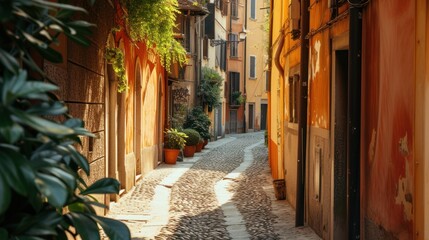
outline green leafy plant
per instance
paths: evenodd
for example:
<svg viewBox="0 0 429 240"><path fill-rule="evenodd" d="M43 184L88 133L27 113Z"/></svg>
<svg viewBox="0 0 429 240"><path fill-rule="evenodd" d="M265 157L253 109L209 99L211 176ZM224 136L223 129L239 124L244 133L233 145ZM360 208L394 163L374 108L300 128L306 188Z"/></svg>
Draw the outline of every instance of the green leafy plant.
<svg viewBox="0 0 429 240"><path fill-rule="evenodd" d="M210 109L217 107L221 105L221 87L224 79L220 75L216 70L206 67L202 67L202 76L199 88L197 94L201 99L203 105L208 105Z"/></svg>
<svg viewBox="0 0 429 240"><path fill-rule="evenodd" d="M188 128L181 131L184 133L189 137L186 140L186 146L193 146L198 144L201 138L199 133L196 130Z"/></svg>
<svg viewBox="0 0 429 240"><path fill-rule="evenodd" d="M113 69L115 73L118 78L118 90L116 90L120 93L125 91L128 89L126 73L125 66L124 58L124 54L121 49L115 47L111 48L107 47L106 50L105 54L105 58L109 64L112 64Z"/></svg>
<svg viewBox="0 0 429 240"><path fill-rule="evenodd" d="M165 137L164 148L171 149L181 149L185 146L186 140L188 137L185 132L181 132L174 128L170 128L165 131Z"/></svg>
<svg viewBox="0 0 429 240"><path fill-rule="evenodd" d="M155 47L157 52L161 58L161 63L168 71L172 62L177 62L182 66L186 61L186 51L180 43L174 39L174 31L176 16L179 13L177 0L126 0L126 8L128 11L128 23L130 27L130 37L135 41L145 41L149 47Z"/></svg>
<svg viewBox="0 0 429 240"><path fill-rule="evenodd" d="M201 106L196 106L198 107L193 108L189 114L188 114L186 119L183 125L184 128L190 128L195 130L200 134L203 139L210 139L210 135L209 128L210 128L211 122L208 116L203 110Z"/></svg>
<svg viewBox="0 0 429 240"><path fill-rule="evenodd" d="M237 91L233 92L231 96L233 98L231 99L234 106L236 104L240 105L244 103L245 103L245 98L241 93L240 91Z"/></svg>
<svg viewBox="0 0 429 240"><path fill-rule="evenodd" d="M174 108L173 115L170 120L171 126L174 128L182 128L184 123L186 119L187 113L187 105L183 103L174 103Z"/></svg>
<svg viewBox="0 0 429 240"><path fill-rule="evenodd" d="M83 137L95 137L92 133L85 129L83 121L69 116L65 104L56 98L52 92L59 88L53 84L47 82L47 76L32 57L37 56L48 61L58 63L62 61L62 55L51 47L51 43L58 43L58 36L63 33L71 40L88 45L87 35L92 24L71 17L75 12L87 12L76 6L44 0L4 0L0 9L0 191L0 239L65 239L76 238L100 240L99 225L110 239L130 239L130 232L124 223L96 215L95 207L105 207L91 195L99 194L119 193L119 183L116 179L106 178L100 179L88 187L80 174L89 176L90 166L87 160L75 147L80 144Z"/></svg>

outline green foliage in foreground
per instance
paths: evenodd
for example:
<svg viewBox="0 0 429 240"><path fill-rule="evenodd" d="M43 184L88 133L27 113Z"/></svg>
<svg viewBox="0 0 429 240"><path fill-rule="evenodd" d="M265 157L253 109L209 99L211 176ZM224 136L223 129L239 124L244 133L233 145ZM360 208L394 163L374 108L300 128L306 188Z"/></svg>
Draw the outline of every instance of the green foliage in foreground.
<svg viewBox="0 0 429 240"><path fill-rule="evenodd" d="M99 225L110 239L130 239L130 234L126 225L118 221L99 216L95 213L95 207L105 207L91 195L119 193L119 181L109 178L100 179L88 187L80 175L89 175L90 167L86 158L76 150L76 145L81 144L81 138L94 136L91 132L87 131L82 120L68 116L66 105L51 93L59 88L53 84L48 83L46 75L33 58L38 55L48 61L56 63L63 61L61 54L52 48L52 43L58 43L58 36L63 33L71 40L85 45L89 44L86 37L92 24L70 18L76 12L86 12L84 9L71 5L42 0L4 0L0 9L0 189L0 239L67 239L80 237L85 240L100 240ZM33 75L39 77L29 77L29 71Z"/></svg>

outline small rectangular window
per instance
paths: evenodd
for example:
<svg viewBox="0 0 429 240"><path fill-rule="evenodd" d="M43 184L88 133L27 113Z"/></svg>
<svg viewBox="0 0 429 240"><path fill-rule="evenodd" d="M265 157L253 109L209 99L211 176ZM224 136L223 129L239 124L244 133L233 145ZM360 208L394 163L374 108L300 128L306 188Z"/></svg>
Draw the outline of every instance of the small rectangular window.
<svg viewBox="0 0 429 240"><path fill-rule="evenodd" d="M251 0L250 3L250 18L252 19L256 19L256 0Z"/></svg>
<svg viewBox="0 0 429 240"><path fill-rule="evenodd" d="M238 0L231 0L231 14L232 18L233 18L237 19L238 17Z"/></svg>
<svg viewBox="0 0 429 240"><path fill-rule="evenodd" d="M233 33L232 32L229 36L230 46L230 57L238 57L238 35Z"/></svg>
<svg viewBox="0 0 429 240"><path fill-rule="evenodd" d="M250 56L250 62L249 60L250 68L250 72L249 77L253 79L257 78L256 77L256 56Z"/></svg>

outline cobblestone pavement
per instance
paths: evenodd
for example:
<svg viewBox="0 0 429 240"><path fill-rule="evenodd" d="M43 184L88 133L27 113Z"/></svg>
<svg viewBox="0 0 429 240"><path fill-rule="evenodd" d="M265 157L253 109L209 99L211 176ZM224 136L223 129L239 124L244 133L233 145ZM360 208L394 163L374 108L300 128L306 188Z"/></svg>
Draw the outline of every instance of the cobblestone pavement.
<svg viewBox="0 0 429 240"><path fill-rule="evenodd" d="M263 132L253 133L230 135L223 139L208 144L205 150L191 158L185 158L183 162L179 162L175 165L169 165L163 164L143 177L136 187L120 199L118 203L111 204L111 210L109 216L123 221L129 226L133 239L319 239L309 227L294 228L294 210L284 201L279 201L275 199L267 158L267 150L263 143Z"/></svg>

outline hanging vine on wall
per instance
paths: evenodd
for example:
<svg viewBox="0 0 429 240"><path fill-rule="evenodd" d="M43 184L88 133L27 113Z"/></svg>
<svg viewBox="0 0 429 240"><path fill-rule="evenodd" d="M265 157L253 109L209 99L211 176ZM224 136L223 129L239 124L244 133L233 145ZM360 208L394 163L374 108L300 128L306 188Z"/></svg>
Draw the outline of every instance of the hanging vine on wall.
<svg viewBox="0 0 429 240"><path fill-rule="evenodd" d="M118 79L118 92L120 93L126 91L128 88L126 75L124 59L124 54L121 50L121 49L115 47L109 48L111 47L107 47L106 50L105 57L108 63L113 65L112 66L114 71Z"/></svg>
<svg viewBox="0 0 429 240"><path fill-rule="evenodd" d="M133 41L145 41L149 47L155 47L161 59L161 63L168 71L172 62L177 62L182 66L186 61L186 51L180 43L174 39L174 33L176 14L180 13L178 9L178 4L177 0L126 0L126 8L128 12L128 22L130 29L130 36Z"/></svg>

